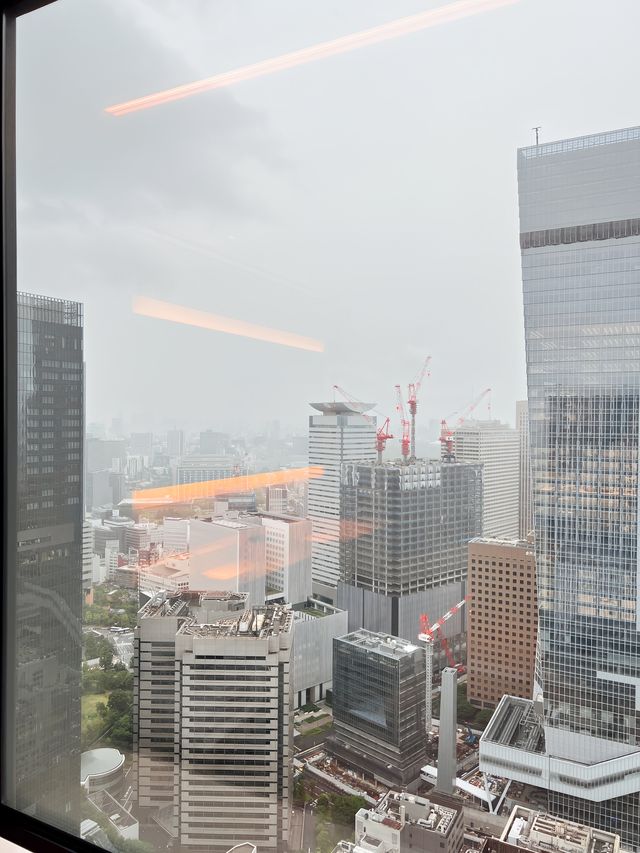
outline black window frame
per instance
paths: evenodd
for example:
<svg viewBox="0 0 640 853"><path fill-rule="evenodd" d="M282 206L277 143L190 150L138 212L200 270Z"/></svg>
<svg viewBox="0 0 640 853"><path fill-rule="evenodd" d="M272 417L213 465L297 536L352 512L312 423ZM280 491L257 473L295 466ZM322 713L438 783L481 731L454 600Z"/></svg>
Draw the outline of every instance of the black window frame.
<svg viewBox="0 0 640 853"><path fill-rule="evenodd" d="M4 804L12 784L13 769L6 746L12 731L12 697L9 689L12 666L13 605L15 601L16 527L15 513L17 476L15 447L17 434L17 275L16 252L16 103L16 25L19 17L51 4L56 0L1 0L0 70L1 203L2 267L3 416L2 423L3 443L2 466L2 547L0 599L2 691L0 697L0 837L35 853L58 853L62 851L85 851L94 853L98 848L91 844Z"/></svg>

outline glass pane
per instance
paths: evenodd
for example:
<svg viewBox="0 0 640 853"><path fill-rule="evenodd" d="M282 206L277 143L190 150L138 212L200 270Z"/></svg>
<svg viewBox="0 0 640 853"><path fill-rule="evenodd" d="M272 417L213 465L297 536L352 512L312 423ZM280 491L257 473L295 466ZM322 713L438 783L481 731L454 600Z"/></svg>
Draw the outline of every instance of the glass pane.
<svg viewBox="0 0 640 853"><path fill-rule="evenodd" d="M6 714L8 805L106 849L122 851L307 851L460 853L506 843L549 850L570 837L586 853L640 849L640 584L637 565L640 348L640 131L636 117L638 4L620 0L611 11L590 0L395 0L305 0L61 0L18 20L17 83L18 345L17 543L8 611L11 691Z"/></svg>

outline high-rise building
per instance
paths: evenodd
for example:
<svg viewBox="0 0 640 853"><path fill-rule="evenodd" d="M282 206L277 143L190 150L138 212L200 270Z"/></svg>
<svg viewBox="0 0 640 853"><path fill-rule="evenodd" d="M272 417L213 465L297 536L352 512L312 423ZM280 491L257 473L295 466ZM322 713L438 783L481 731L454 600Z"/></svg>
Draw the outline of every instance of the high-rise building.
<svg viewBox="0 0 640 853"><path fill-rule="evenodd" d="M129 442L129 454L132 456L139 456L143 457L147 460L146 464L150 464L153 453L153 433L149 432L135 432L131 434Z"/></svg>
<svg viewBox="0 0 640 853"><path fill-rule="evenodd" d="M171 598L155 597L140 611L134 646L134 750L137 754L139 806L143 820L164 824L183 850L226 851L249 835L259 850L279 851L287 848L291 807L293 732L291 670L293 616L291 611L278 605L244 610L244 597L235 593L187 593Z"/></svg>
<svg viewBox="0 0 640 853"><path fill-rule="evenodd" d="M500 722L523 700L504 698L483 737L481 766L537 785L549 789L549 812L619 833L625 846L640 848L640 571L638 567L640 384L640 127L523 148L518 153L520 221L539 618L538 649L532 712L521 711L528 726L538 713L541 727L537 738L516 725L510 738Z"/></svg>
<svg viewBox="0 0 640 853"><path fill-rule="evenodd" d="M537 604L534 547L523 541L476 538L469 543L468 592L471 598L467 608L467 696L469 702L482 708L494 708L505 693L528 699L532 698L537 630Z"/></svg>
<svg viewBox="0 0 640 853"><path fill-rule="evenodd" d="M89 520L84 520L82 526L82 579L83 591L86 601L91 595L93 583L92 579L93 571L93 526Z"/></svg>
<svg viewBox="0 0 640 853"><path fill-rule="evenodd" d="M281 593L287 603L296 604L305 601L311 594L311 524L310 520L289 516L279 516L262 513L258 517L262 524L265 536L265 563L267 592Z"/></svg>
<svg viewBox="0 0 640 853"><path fill-rule="evenodd" d="M184 455L185 449L185 442L184 431L180 429L175 429L173 430L168 430L166 440L167 455L171 458L178 458Z"/></svg>
<svg viewBox="0 0 640 853"><path fill-rule="evenodd" d="M340 551L343 578L338 585L337 605L348 611L350 631L359 627L415 639L420 631L420 615L425 612L433 623L464 598L467 572L467 543L482 530L482 466L474 463L417 460L408 464L401 462L390 463L364 462L344 464L342 471L342 514L343 534ZM444 631L459 659L464 656L464 621L460 612L446 623ZM442 661L442 648L433 650L439 654L438 663Z"/></svg>
<svg viewBox="0 0 640 853"><path fill-rule="evenodd" d="M519 538L525 541L533 531L533 511L530 447L528 401L517 401L516 406L516 427L519 439Z"/></svg>
<svg viewBox="0 0 640 853"><path fill-rule="evenodd" d="M265 490L266 504L266 510L271 513L278 514L287 514L288 510L288 489L286 485L279 485L277 486L267 486Z"/></svg>
<svg viewBox="0 0 640 853"><path fill-rule="evenodd" d="M216 455L224 455L229 448L230 443L228 434L209 430L200 432L199 447L199 451L201 455L211 454Z"/></svg>
<svg viewBox="0 0 640 853"><path fill-rule="evenodd" d="M328 402L310 404L321 414L309 416L309 465L322 467L322 476L310 479L308 494L308 516L313 526L312 571L315 594L331 602L335 601L336 589L340 576L340 551L341 523L340 512L341 466L346 462L374 460L376 456L376 419L363 414L374 405L351 403Z"/></svg>
<svg viewBox="0 0 640 853"><path fill-rule="evenodd" d="M405 786L419 777L421 768L426 764L425 675L425 649L396 637L361 629L334 640L333 683L333 707L334 733L327 743L329 750L348 765L375 776L390 785Z"/></svg>
<svg viewBox="0 0 640 853"><path fill-rule="evenodd" d="M164 553L169 554L183 553L187 551L189 538L189 519L184 518L164 517L161 532Z"/></svg>
<svg viewBox="0 0 640 853"><path fill-rule="evenodd" d="M214 589L248 593L248 605L260 605L265 603L266 574L265 565L265 529L257 522L223 518L213 518L209 520L191 519L189 525L189 549L190 589Z"/></svg>
<svg viewBox="0 0 640 853"><path fill-rule="evenodd" d="M454 430L453 437L453 446L455 457L458 461L483 463L483 535L510 538L517 538L519 529L519 438L517 430L499 421L491 420L468 420Z"/></svg>
<svg viewBox="0 0 640 853"><path fill-rule="evenodd" d="M10 805L75 834L79 833L80 755L81 629L83 590L83 450L84 443L83 306L75 302L21 293L17 297L18 412L17 485L17 570L15 576L15 610L10 612L11 655L7 659L9 713L14 715L7 728L16 735L7 741L7 777L16 787L5 794Z"/></svg>

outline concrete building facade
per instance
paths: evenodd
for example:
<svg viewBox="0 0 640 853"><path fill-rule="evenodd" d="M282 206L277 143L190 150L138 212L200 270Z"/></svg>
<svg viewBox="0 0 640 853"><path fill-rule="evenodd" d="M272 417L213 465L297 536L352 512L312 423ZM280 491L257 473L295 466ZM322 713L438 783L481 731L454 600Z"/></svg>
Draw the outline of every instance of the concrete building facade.
<svg viewBox="0 0 640 853"><path fill-rule="evenodd" d="M522 541L478 538L470 542L468 548L468 593L472 597L467 606L467 696L469 702L482 708L495 708L504 694L530 699L533 695L535 658L537 635L537 602L534 546Z"/></svg>
<svg viewBox="0 0 640 853"><path fill-rule="evenodd" d="M332 688L333 670L333 640L348 634L348 613L316 599L309 598L303 602L294 604L295 635L293 669L294 704L296 708L325 698L327 689Z"/></svg>
<svg viewBox="0 0 640 853"><path fill-rule="evenodd" d="M308 493L308 516L313 526L312 567L314 594L330 602L335 602L337 584L340 579L341 500L341 465L346 462L374 460L376 456L376 419L363 413L372 407L365 404L328 402L311 404L320 414L309 416L309 465L322 467L322 476L310 479Z"/></svg>
<svg viewBox="0 0 640 853"><path fill-rule="evenodd" d="M281 593L285 601L294 604L305 601L311 595L312 587L311 561L312 541L312 526L310 520L289 516L260 513L258 519L264 529L265 543L265 566L267 591L273 593Z"/></svg>
<svg viewBox="0 0 640 853"><path fill-rule="evenodd" d="M246 597L235 593L215 594L188 593L172 598L155 597L140 611L134 644L134 752L137 756L138 796L142 819L163 824L182 850L225 851L250 836L258 848L275 852L286 848L289 832L293 738L291 668L293 614L279 605L245 610Z"/></svg>
<svg viewBox="0 0 640 853"><path fill-rule="evenodd" d="M519 479L520 451L518 430L495 420L468 420L455 430L453 436L453 446L455 457L458 461L476 462L483 464L483 518L482 531L483 535L517 539L519 528Z"/></svg>
<svg viewBox="0 0 640 853"><path fill-rule="evenodd" d="M426 762L425 649L396 637L361 629L334 640L333 659L333 707L334 733L327 742L327 748L348 765L379 779L386 784L405 786L419 777L421 768Z"/></svg>

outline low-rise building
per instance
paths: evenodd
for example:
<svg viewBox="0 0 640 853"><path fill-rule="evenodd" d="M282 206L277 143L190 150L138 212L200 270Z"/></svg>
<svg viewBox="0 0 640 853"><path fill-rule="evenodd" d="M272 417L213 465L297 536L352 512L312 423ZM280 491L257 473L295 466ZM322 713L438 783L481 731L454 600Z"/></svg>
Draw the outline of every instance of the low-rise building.
<svg viewBox="0 0 640 853"><path fill-rule="evenodd" d="M122 789L124 782L124 768L125 756L116 748L97 748L83 752L81 756L81 784L87 794L105 790L117 795Z"/></svg>
<svg viewBox="0 0 640 853"><path fill-rule="evenodd" d="M487 838L482 847L482 853L517 853L521 850L564 853L620 853L620 836L614 833L599 830L545 813L541 813L523 806L514 806L500 839Z"/></svg>
<svg viewBox="0 0 640 853"><path fill-rule="evenodd" d="M374 808L359 810L355 817L355 843L341 842L335 849L334 853L401 853L417 851L424 853L457 853L462 848L464 831L462 804L452 798L431 793L425 798L406 793L391 792Z"/></svg>

